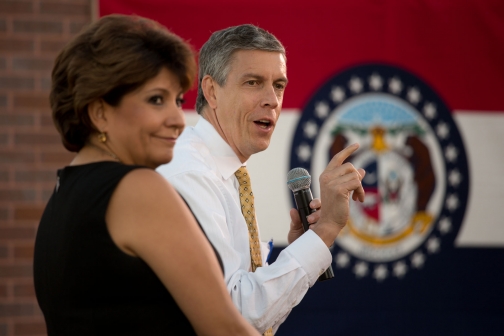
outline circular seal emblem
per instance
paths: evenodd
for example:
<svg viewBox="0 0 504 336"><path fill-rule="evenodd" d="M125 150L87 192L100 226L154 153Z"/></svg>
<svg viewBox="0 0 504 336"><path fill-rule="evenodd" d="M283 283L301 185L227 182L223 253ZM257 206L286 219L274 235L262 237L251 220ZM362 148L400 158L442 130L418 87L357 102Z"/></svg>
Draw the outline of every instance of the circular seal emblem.
<svg viewBox="0 0 504 336"><path fill-rule="evenodd" d="M300 167L307 169L316 181L333 156L348 145L357 142L361 148L347 160L355 166L366 169L366 175L362 182L366 194L364 203L351 201L349 221L336 240L332 250L337 271L350 271L358 278L371 277L380 282L388 278L402 279L409 271L423 269L428 257L452 248L454 240L462 222L468 198L469 178L467 159L461 136L447 106L429 86L411 73L393 66L377 64L370 64L352 68L335 75L318 90L304 109L297 126L292 144L290 163L291 168ZM314 194L319 195L318 185L314 183L312 189Z"/></svg>

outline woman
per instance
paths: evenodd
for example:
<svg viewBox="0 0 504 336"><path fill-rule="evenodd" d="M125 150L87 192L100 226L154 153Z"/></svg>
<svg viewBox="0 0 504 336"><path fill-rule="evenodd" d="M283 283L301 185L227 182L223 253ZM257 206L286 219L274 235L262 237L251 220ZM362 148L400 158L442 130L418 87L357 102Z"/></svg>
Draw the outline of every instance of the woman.
<svg viewBox="0 0 504 336"><path fill-rule="evenodd" d="M183 93L191 87L195 73L194 56L189 46L155 22L142 18L114 15L100 19L72 40L57 57L52 75L51 104L54 122L67 149L77 153L70 165L58 171L57 184L41 220L35 245L34 274L37 298L44 314L49 335L259 335L241 316L234 307L224 284L222 270L218 258L185 203L172 187L152 169L171 160L173 147L184 126L184 118L181 106Z"/></svg>

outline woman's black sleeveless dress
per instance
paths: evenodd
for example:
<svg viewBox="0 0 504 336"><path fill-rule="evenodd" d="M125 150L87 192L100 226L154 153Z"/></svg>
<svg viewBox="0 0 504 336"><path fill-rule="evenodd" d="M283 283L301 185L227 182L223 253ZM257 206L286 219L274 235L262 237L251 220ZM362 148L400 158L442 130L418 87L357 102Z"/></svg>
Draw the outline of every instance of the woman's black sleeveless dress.
<svg viewBox="0 0 504 336"><path fill-rule="evenodd" d="M113 242L106 227L105 216L109 201L117 185L124 176L139 166L129 166L114 162L98 162L77 166L70 166L58 171L58 183L42 217L36 239L34 261L34 276L36 295L46 321L49 336L62 335L77 336L108 335L195 335L194 330L168 291L155 274L143 260L123 253Z"/></svg>

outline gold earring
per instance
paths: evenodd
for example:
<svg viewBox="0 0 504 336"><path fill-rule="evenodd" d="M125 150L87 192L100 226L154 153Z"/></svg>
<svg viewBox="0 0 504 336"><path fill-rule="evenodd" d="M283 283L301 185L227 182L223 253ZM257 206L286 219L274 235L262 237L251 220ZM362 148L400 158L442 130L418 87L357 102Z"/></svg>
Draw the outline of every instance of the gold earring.
<svg viewBox="0 0 504 336"><path fill-rule="evenodd" d="M98 136L99 141L103 143L106 143L107 139L106 133L105 132L101 132Z"/></svg>

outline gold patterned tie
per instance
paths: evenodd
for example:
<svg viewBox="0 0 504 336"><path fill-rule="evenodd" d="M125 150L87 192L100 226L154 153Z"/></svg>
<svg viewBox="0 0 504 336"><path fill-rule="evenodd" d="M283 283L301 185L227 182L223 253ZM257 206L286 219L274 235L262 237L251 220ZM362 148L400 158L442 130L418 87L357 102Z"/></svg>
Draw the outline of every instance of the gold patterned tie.
<svg viewBox="0 0 504 336"><path fill-rule="evenodd" d="M254 199L249 175L245 166L243 166L234 173L239 183L239 194L242 213L247 224L249 235L249 241L252 269L253 273L257 268L262 266L261 252L260 247L260 242L258 234L257 223L255 216ZM267 336L273 336L272 328L270 328L262 335Z"/></svg>

